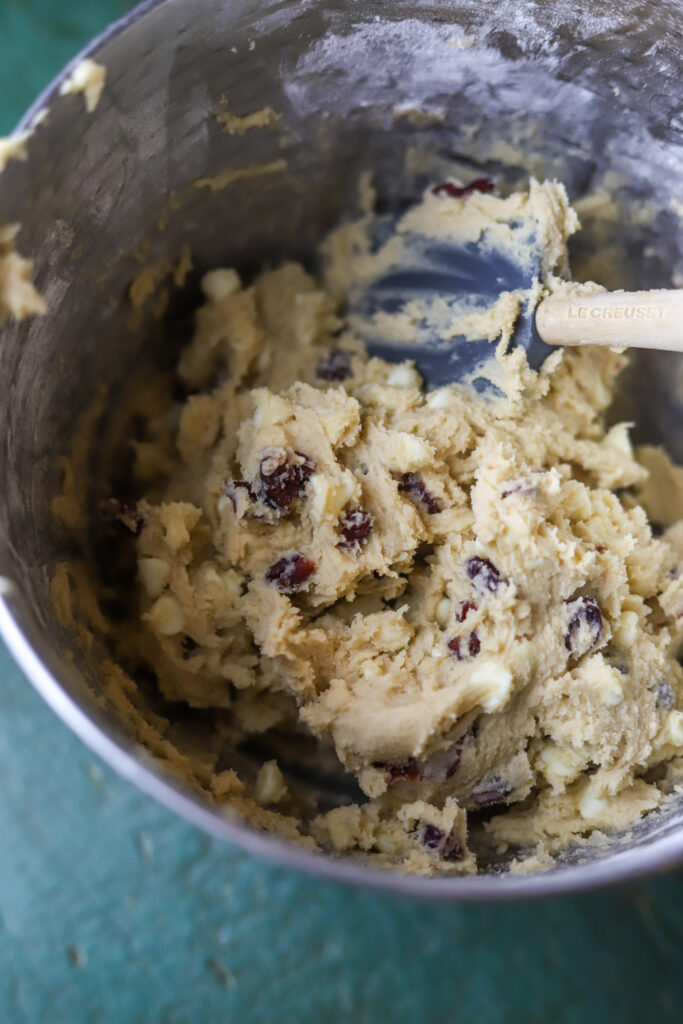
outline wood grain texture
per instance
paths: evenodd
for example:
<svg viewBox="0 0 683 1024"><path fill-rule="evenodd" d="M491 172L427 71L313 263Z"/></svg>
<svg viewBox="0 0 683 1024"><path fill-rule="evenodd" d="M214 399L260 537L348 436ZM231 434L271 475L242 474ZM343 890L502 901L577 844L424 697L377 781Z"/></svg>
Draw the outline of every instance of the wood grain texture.
<svg viewBox="0 0 683 1024"><path fill-rule="evenodd" d="M207 838L150 801L103 766L57 721L0 649L0 767L0 1020L9 1024L255 1024L519 1024L577 1024L679 1022L683 984L680 965L682 873L630 887L569 899L502 907L436 907L324 885L268 866ZM8 131L38 89L81 44L128 5L118 0L2 0L0 7L0 132Z"/></svg>

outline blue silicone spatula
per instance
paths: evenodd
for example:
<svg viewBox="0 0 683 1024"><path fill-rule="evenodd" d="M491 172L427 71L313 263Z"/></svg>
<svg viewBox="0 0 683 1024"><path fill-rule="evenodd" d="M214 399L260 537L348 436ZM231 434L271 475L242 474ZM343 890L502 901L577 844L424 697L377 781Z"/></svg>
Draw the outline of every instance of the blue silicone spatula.
<svg viewBox="0 0 683 1024"><path fill-rule="evenodd" d="M544 279L540 227L509 220L510 230L525 233L516 257L492 244L487 236L463 245L401 228L401 255L394 265L382 259L379 274L351 285L347 313L352 327L364 339L371 354L393 362L413 359L428 388L469 380L476 383L482 366L491 358L498 340L473 339L443 331L451 311L461 310L463 302L474 311L492 306L504 292L527 291ZM599 292L572 296L550 295L534 305L531 301L522 304L509 345L525 349L530 366L537 370L557 345L599 345L683 351L683 290L655 290L639 292ZM473 191L491 192L493 185L486 177L463 185L447 181L433 190L444 202L465 197ZM379 253L396 232L400 217L378 216L370 229L371 251ZM391 336L392 317L412 310L413 338L407 342Z"/></svg>

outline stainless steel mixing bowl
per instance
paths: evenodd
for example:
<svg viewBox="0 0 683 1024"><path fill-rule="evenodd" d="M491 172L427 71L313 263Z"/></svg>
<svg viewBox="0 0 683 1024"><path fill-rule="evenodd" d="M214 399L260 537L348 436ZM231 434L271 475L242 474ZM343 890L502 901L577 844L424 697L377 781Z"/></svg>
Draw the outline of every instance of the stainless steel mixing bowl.
<svg viewBox="0 0 683 1024"><path fill-rule="evenodd" d="M248 270L287 256L310 261L317 241L353 203L359 171L373 169L383 205L399 205L455 154L513 181L522 166L563 179L574 197L598 189L609 171L622 199L650 212L627 223L594 221L574 252L579 268L595 244L608 246L611 285L668 286L682 279L680 221L669 204L683 180L681 132L681 2L474 0L290 2L279 0L151 0L114 26L86 50L109 68L106 90L95 115L86 115L81 97L59 96L60 77L25 116L24 127L43 106L51 113L32 139L28 164L12 163L0 178L0 221L21 222L20 248L35 259L35 280L50 305L47 317L4 327L0 355L2 421L0 522L1 624L3 636L31 682L68 725L123 776L206 831L285 864L330 878L441 899L498 898L574 890L666 867L683 858L683 802L645 819L624 842L568 852L554 870L527 877L496 870L475 878L420 878L376 871L357 863L302 851L218 813L200 798L178 787L93 698L100 688L96 669L71 652L89 679L85 690L65 652L73 641L57 624L49 598L50 568L68 553L68 541L50 516L49 498L58 484L55 459L66 450L75 418L103 382L113 407L119 389L145 355L169 366L182 335L182 317L173 343L149 318L132 327L125 293L140 265L134 253L175 254L190 240L198 272L221 263ZM641 434L683 458L678 357L648 353L638 357L622 403ZM224 95L237 115L269 105L282 115L278 128L231 135L220 129L213 108ZM197 177L283 160L280 172L237 180L220 192L191 186ZM93 481L98 475L97 445L91 459Z"/></svg>

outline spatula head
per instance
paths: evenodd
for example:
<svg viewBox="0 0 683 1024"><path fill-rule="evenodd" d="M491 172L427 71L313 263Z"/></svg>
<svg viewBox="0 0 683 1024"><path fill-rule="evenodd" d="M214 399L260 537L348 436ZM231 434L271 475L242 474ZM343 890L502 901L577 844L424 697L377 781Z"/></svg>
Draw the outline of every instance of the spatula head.
<svg viewBox="0 0 683 1024"><path fill-rule="evenodd" d="M361 279L352 281L347 309L350 325L363 338L371 354L393 362L413 359L428 389L470 380L480 391L492 385L478 374L483 364L493 356L498 339L474 338L452 332L464 314L487 311L505 291L530 292L541 275L541 258L538 235L533 225L509 222L516 238L523 231L523 245L502 248L484 231L479 239L462 244L444 237L432 238L414 230L407 230L401 217L382 216L374 218L369 228L371 258L365 265L377 268L377 273L365 273ZM524 347L530 365L537 370L553 349L542 342L535 328L533 304L527 299L523 304L509 345ZM449 196L437 201L449 203Z"/></svg>

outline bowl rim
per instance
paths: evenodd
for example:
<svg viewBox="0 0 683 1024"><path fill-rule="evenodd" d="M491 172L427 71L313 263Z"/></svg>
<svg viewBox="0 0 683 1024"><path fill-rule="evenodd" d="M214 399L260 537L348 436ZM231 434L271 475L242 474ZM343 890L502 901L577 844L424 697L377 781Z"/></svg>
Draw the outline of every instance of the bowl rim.
<svg viewBox="0 0 683 1024"><path fill-rule="evenodd" d="M608 854L590 862L562 866L526 874L496 873L481 875L434 877L380 869L352 860L312 851L255 828L230 812L216 812L209 803L173 779L141 745L109 736L68 692L32 646L13 611L13 582L0 576L0 635L21 671L49 707L85 745L119 775L167 809L214 838L235 844L247 853L316 878L345 885L418 898L425 901L488 902L561 895L624 882L648 874L668 870L683 861L683 825L644 844ZM19 121L14 132L28 130L36 115L58 95L61 84L84 58L95 59L105 46L148 14L174 0L144 0L98 34L70 60L37 97Z"/></svg>

